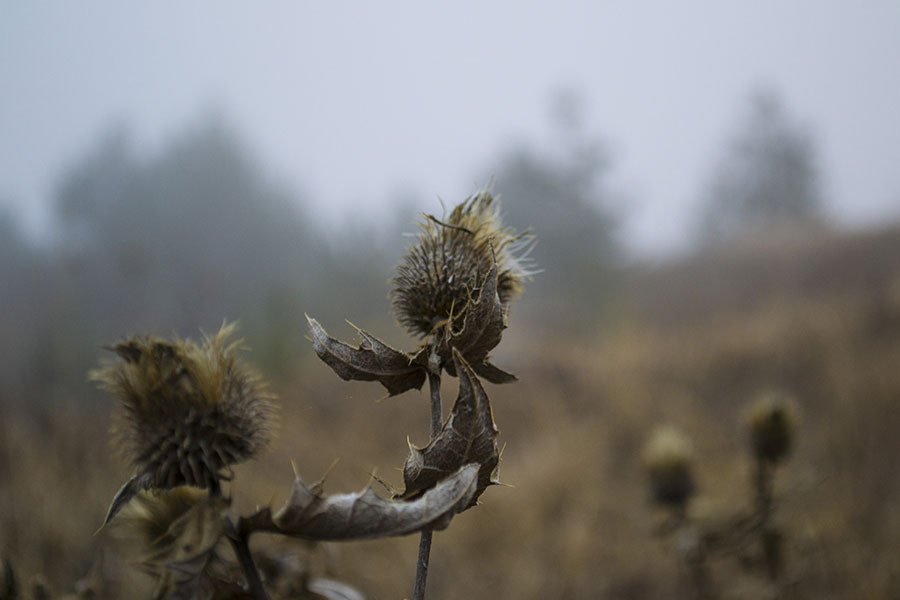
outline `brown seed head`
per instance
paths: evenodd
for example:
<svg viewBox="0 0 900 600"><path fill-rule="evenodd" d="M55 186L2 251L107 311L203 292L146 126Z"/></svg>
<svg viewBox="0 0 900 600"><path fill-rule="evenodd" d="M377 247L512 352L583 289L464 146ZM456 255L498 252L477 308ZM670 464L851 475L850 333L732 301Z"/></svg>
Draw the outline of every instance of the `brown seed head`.
<svg viewBox="0 0 900 600"><path fill-rule="evenodd" d="M643 462L650 481L652 497L655 502L669 507L683 507L695 490L695 484L692 471L693 451L691 442L683 432L674 426L664 426L656 429L645 446L643 454Z"/></svg>
<svg viewBox="0 0 900 600"><path fill-rule="evenodd" d="M797 405L791 397L783 393L771 392L762 395L747 407L745 418L750 432L751 450L758 460L776 463L787 457L792 447L795 427L798 413Z"/></svg>
<svg viewBox="0 0 900 600"><path fill-rule="evenodd" d="M228 341L235 325L224 325L216 335L205 338L202 344L180 339L172 342L151 337L134 337L116 344L111 348L122 360L91 372L90 378L120 399L122 410L116 429L117 437L136 470L143 478L142 488L168 489L181 485L217 489L224 468L254 456L268 440L267 422L273 407L272 398L256 374L235 357L239 341Z"/></svg>
<svg viewBox="0 0 900 600"><path fill-rule="evenodd" d="M414 335L425 337L445 325L451 314L461 314L470 298L477 298L479 290L495 259L498 265L498 293L501 303L506 304L521 291L522 284L531 274L526 256L533 239L529 232L516 232L502 225L498 212L499 202L489 191L481 191L455 207L443 222L429 216L422 221L416 243L409 248L392 281L392 306L398 322Z"/></svg>

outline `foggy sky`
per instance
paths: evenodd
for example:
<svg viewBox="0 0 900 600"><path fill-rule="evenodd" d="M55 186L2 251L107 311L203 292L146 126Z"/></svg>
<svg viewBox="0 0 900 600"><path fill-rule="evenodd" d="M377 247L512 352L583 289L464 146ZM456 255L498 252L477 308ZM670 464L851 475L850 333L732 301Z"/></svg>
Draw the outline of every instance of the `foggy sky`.
<svg viewBox="0 0 900 600"><path fill-rule="evenodd" d="M500 152L518 141L549 144L548 104L555 90L572 89L584 95L589 130L610 143L614 183L635 204L626 208L629 238L641 250L658 253L682 244L692 208L752 90L765 85L779 90L789 112L810 126L819 145L825 192L840 217L859 223L900 216L900 4L894 0L849 3L836 0L732 2L471 2L295 2L157 2L134 6L111 2L6 2L0 10L0 204L22 207L34 227L62 169L88 148L111 122L125 122L150 152L210 109L225 115L275 175L318 200L331 217L352 206L370 213L395 191L407 191L455 202L486 182L475 179Z"/></svg>

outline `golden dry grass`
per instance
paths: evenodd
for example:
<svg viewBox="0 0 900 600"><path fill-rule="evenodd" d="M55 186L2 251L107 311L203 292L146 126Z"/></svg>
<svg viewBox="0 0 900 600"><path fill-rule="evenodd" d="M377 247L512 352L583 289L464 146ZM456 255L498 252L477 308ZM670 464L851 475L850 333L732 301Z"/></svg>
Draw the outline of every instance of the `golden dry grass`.
<svg viewBox="0 0 900 600"><path fill-rule="evenodd" d="M794 393L802 409L796 449L776 478L777 517L788 533L787 576L790 598L900 598L900 335L900 258L900 234L886 234L857 234L784 250L790 266L772 263L774 281L764 278L766 262L780 259L770 250L744 250L739 259L724 257L712 266L695 263L671 268L630 288L629 324L582 342L533 336L518 325L515 311L496 362L520 375L519 384L488 387L504 448L500 477L513 486L488 489L478 507L455 518L449 530L436 534L429 577L429 598L689 598L692 592L671 551L651 534L658 516L648 502L640 461L641 446L655 425L671 421L694 438L699 493L690 510L700 519L714 519L751 503L749 457L739 411L758 392L775 387ZM0 546L25 580L41 572L60 590L88 571L98 551L107 548L106 575L121 584L137 578L115 551L119 547L107 532L92 536L117 485L128 475L125 465L109 452L106 438L108 401L87 413L72 405L30 415L6 415L0 424ZM326 483L327 491L351 491L367 484L371 471L400 487L406 440L424 444L427 428L427 395L413 392L379 402L381 387L338 381L310 350L295 379L280 383L281 423L268 453L237 470L233 490L238 508L283 501L291 483L291 459L307 480L316 480L339 458ZM410 594L417 543L416 537L328 546L310 552L315 570L330 569L374 598L402 598ZM765 597L755 578L729 557L712 563L713 582L725 598ZM727 265L759 264L751 300L738 302L720 290L740 285L741 272ZM669 279L678 270L694 272L695 286L679 288ZM456 382L445 378L445 407L455 396ZM805 274L804 285L784 285L782 279ZM704 271L719 277L704 289Z"/></svg>

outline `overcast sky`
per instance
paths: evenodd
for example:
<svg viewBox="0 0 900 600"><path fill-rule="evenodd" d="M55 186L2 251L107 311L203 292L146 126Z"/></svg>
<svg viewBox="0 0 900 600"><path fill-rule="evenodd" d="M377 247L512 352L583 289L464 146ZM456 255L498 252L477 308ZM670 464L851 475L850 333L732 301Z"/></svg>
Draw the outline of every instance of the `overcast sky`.
<svg viewBox="0 0 900 600"><path fill-rule="evenodd" d="M367 2L200 2L53 2L5 1L0 9L0 202L22 208L36 222L61 170L91 145L112 121L130 124L137 140L152 149L213 108L226 116L271 171L335 211L381 201L400 188L455 202L484 182L475 180L489 161L518 139L538 143L548 138L548 102L556 89L573 89L583 94L590 132L608 141L613 154L613 178L632 200L627 231L635 246L654 253L681 244L695 199L754 87L767 86L778 89L789 112L811 127L819 144L825 189L838 215L858 224L900 215L900 1L801 0L643 2L639 1Z"/></svg>

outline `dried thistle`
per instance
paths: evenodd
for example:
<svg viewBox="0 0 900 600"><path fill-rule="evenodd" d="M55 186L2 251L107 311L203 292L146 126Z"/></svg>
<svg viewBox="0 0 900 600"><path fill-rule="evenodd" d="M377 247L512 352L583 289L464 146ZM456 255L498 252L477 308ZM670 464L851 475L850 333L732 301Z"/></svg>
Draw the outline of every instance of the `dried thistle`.
<svg viewBox="0 0 900 600"><path fill-rule="evenodd" d="M393 280L392 301L396 319L414 335L431 338L416 351L409 354L395 349L357 327L362 342L355 348L328 335L317 321L307 316L316 354L342 378L348 380L379 381L393 395L421 387L429 374L439 374L442 369L452 376L457 376L453 352L457 350L477 375L493 383L508 383L516 380L515 376L493 365L487 356L499 343L506 325L508 302L520 291L523 283L532 274L526 254L534 238L527 232L516 233L500 224L495 199L488 191L482 191L454 208L445 223L431 216L424 221L417 243L409 248Z"/></svg>
<svg viewBox="0 0 900 600"><path fill-rule="evenodd" d="M787 457L792 447L795 427L798 413L797 405L791 397L781 393L768 393L761 396L747 408L745 417L750 431L751 449L755 457L759 460L774 464Z"/></svg>
<svg viewBox="0 0 900 600"><path fill-rule="evenodd" d="M651 490L654 501L662 505L674 508L683 508L689 498L695 492L695 484L692 471L693 449L689 438L680 430L673 426L662 426L655 431L645 447L643 454L643 461L650 480Z"/></svg>
<svg viewBox="0 0 900 600"><path fill-rule="evenodd" d="M189 486L180 486L169 490L158 492L142 491L136 495L117 521L114 530L123 533L126 538L137 541L144 548L151 548L159 544L169 532L172 525L182 517L201 503L209 499L209 492Z"/></svg>
<svg viewBox="0 0 900 600"><path fill-rule="evenodd" d="M215 336L205 338L202 344L178 339L172 342L151 337L135 337L118 343L111 347L121 360L91 372L90 378L120 399L122 410L116 429L116 437L135 468L135 474L115 496L105 522L109 521L124 503L142 489L166 490L182 485L206 488L217 494L226 468L254 456L266 443L268 436L267 422L272 409L272 396L265 388L258 376L235 356L240 341L228 341L235 327L226 323Z"/></svg>
<svg viewBox="0 0 900 600"><path fill-rule="evenodd" d="M414 335L428 340L413 353L398 351L357 327L361 340L356 348L328 335L316 320L308 317L313 347L320 358L345 380L378 381L393 395L421 387L427 378L430 392L430 441L423 449L412 446L404 470L405 492L399 497L420 503L465 470L477 467L477 483L469 499L455 511L470 508L488 485L495 483L499 454L495 439L497 434L489 401L478 377L494 383L509 383L517 378L491 364L488 353L499 344L507 322L508 302L520 291L524 280L529 277L527 254L533 240L531 234L504 227L499 220L498 204L489 191L481 191L454 208L443 221L427 215L416 242L407 251L393 278L392 305L397 322ZM417 600L424 598L433 530L445 525L443 521L422 527L413 596ZM441 372L460 377L460 394L448 420L442 424Z"/></svg>
<svg viewBox="0 0 900 600"><path fill-rule="evenodd" d="M196 488L183 486L160 492L140 492L117 523L128 538L137 540L142 550L140 562L147 572L156 577L157 583L154 598L217 598L216 592L233 586L225 575L228 569L226 563L219 555L217 547L226 534L224 514L230 503L227 499Z"/></svg>
<svg viewBox="0 0 900 600"><path fill-rule="evenodd" d="M527 232L517 232L502 225L498 212L499 201L485 189L454 208L444 221L429 216L422 221L416 243L408 249L393 280L392 305L397 320L413 335L425 338L447 324L452 317L462 313L471 299L476 298L496 259L497 267L497 295L504 306L521 291L523 281L530 276L526 254L534 238Z"/></svg>

